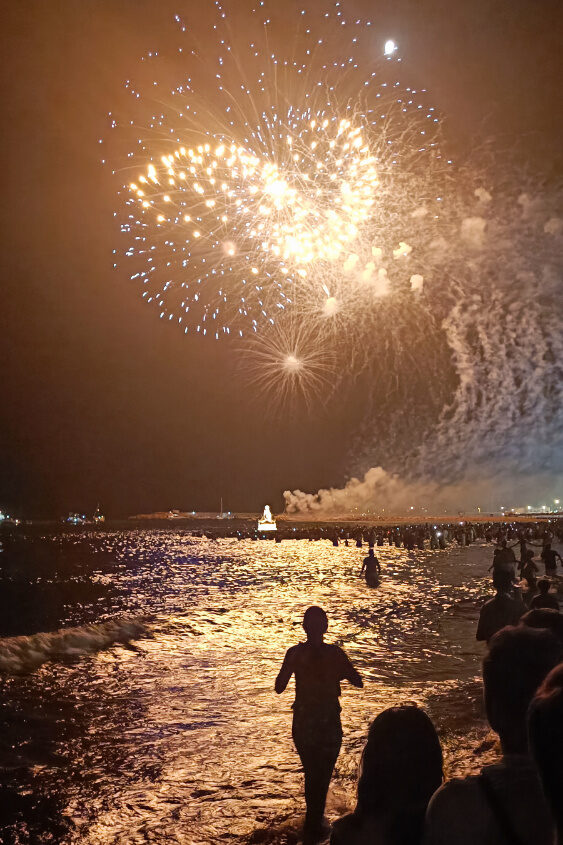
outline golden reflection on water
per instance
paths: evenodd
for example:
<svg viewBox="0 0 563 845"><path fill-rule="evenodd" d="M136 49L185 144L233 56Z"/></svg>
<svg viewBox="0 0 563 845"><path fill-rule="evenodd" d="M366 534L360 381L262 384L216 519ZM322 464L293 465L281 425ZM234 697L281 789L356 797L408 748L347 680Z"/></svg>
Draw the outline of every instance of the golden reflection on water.
<svg viewBox="0 0 563 845"><path fill-rule="evenodd" d="M77 827L68 841L91 843L132 843L150 841L211 843L227 836L233 842L247 841L261 828L266 842L291 842L303 812L301 773L291 739L292 683L284 695L276 696L272 685L287 647L303 638L301 619L306 606L317 603L327 610L330 625L327 640L341 644L365 679L363 691L342 685L344 742L329 797L328 814L334 818L352 805L357 766L369 722L379 711L399 701L414 700L427 707L438 728L446 750L451 774L468 767L466 757L486 735L480 704L480 648L474 640L478 607L484 594L491 547L452 548L447 551L408 551L387 546L375 549L382 565L382 586L370 590L358 575L365 550L326 542L206 540L168 532L133 532L105 536L105 552L122 565L97 575L119 585L127 610L148 617L151 637L137 641L133 649L120 647L85 658L75 665L43 667L38 683L71 688L83 730L60 750L74 776L60 785L65 810ZM483 755L473 755L471 767L479 767Z"/></svg>

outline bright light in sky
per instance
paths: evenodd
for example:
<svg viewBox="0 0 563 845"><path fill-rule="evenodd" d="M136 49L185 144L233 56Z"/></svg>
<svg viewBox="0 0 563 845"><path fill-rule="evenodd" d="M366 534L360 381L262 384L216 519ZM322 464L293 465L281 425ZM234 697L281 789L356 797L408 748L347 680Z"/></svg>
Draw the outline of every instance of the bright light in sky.
<svg viewBox="0 0 563 845"><path fill-rule="evenodd" d="M397 47L396 43L392 40L388 40L385 42L384 49L384 55L386 56L390 56L396 51Z"/></svg>
<svg viewBox="0 0 563 845"><path fill-rule="evenodd" d="M338 300L334 297L329 296L324 304L323 313L324 311L325 316L331 316L335 315L338 311Z"/></svg>
<svg viewBox="0 0 563 845"><path fill-rule="evenodd" d="M296 355L292 354L288 354L285 358L283 362L283 366L285 370L289 373L295 373L299 371L303 368L303 363Z"/></svg>

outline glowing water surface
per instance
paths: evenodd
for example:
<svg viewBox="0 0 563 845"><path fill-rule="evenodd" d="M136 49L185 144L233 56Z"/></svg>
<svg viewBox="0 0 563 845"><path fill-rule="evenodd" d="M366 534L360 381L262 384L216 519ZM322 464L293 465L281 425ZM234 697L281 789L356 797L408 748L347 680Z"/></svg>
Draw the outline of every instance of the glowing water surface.
<svg viewBox="0 0 563 845"><path fill-rule="evenodd" d="M128 644L45 663L30 674L3 676L2 707L5 773L10 797L6 840L98 843L256 841L293 842L303 813L301 774L291 739L292 686L281 698L273 692L273 682L287 646L303 638L300 623L304 609L312 603L324 606L330 618L329 640L341 643L365 680L363 691L342 685L344 742L329 799L328 814L333 818L351 806L357 766L369 722L383 707L413 699L427 707L440 731L450 774L479 766L490 743L481 744L486 732L480 700L480 647L475 641L475 624L482 597L489 592L487 570L492 554L490 545L409 552L386 546L376 550L383 567L382 587L370 590L357 575L366 549L305 541L206 540L183 532L154 530L51 536L34 543L26 560L40 548L46 553L39 577L67 596L60 625L78 625L126 614L145 620L148 635ZM94 590L93 597L78 590L81 584Z"/></svg>

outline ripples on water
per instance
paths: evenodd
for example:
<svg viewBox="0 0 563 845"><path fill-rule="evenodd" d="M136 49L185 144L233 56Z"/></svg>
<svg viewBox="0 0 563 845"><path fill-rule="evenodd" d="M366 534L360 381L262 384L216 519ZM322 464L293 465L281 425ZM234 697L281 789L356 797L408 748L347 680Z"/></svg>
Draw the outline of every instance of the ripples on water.
<svg viewBox="0 0 563 845"><path fill-rule="evenodd" d="M8 788L1 802L5 842L131 843L146 842L210 843L223 839L233 842L293 842L303 814L301 774L291 739L292 686L279 698L272 687L286 648L304 637L300 625L304 609L312 603L325 607L331 621L327 640L341 643L365 680L363 691L342 686L344 741L328 803L328 814L334 817L352 805L357 766L369 722L383 707L413 699L428 708L440 732L451 774L481 765L486 731L480 702L480 647L475 641L476 618L483 596L489 592L487 573L492 548L483 546L412 552L387 546L376 549L384 570L381 588L369 589L358 575L365 550L327 542L209 540L167 530L90 533L16 539L1 555L5 637L96 623L124 615L144 624L145 635L102 651L70 655L45 663L29 674L3 675L0 758Z"/></svg>

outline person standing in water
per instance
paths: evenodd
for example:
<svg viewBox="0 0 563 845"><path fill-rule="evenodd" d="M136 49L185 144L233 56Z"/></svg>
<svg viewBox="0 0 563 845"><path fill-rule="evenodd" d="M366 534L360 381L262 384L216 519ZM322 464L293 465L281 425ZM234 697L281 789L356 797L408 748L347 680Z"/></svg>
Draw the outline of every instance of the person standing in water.
<svg viewBox="0 0 563 845"><path fill-rule="evenodd" d="M519 567L521 580L526 580L528 587L528 595L530 599L536 589L538 568L533 559L534 555L532 550L527 550L523 559L519 564Z"/></svg>
<svg viewBox="0 0 563 845"><path fill-rule="evenodd" d="M364 558L360 574L361 577L365 573L365 579L368 586L378 585L379 581L381 569L378 558L375 556L373 547L369 548L368 556Z"/></svg>
<svg viewBox="0 0 563 845"><path fill-rule="evenodd" d="M512 548L507 546L507 541L503 539L501 545L494 550L493 562L489 570L493 569L493 572L500 570L511 572L513 579L515 575L516 558Z"/></svg>
<svg viewBox="0 0 563 845"><path fill-rule="evenodd" d="M563 567L563 561L559 553L551 548L551 544L549 542L545 544L541 553L541 557L544 563L546 576L553 577L556 575L557 557Z"/></svg>
<svg viewBox="0 0 563 845"><path fill-rule="evenodd" d="M275 692L281 694L286 688L291 676L295 674L295 700L293 704L292 736L304 770L306 813L304 832L306 841L311 843L319 840L329 832L323 817L329 784L340 750L342 739L339 698L341 694L340 681L347 680L356 687L363 687L363 680L343 650L335 644L324 643L324 635L328 628L328 617L321 607L313 606L306 610L303 620L303 627L307 636L307 640L289 648L275 682Z"/></svg>

